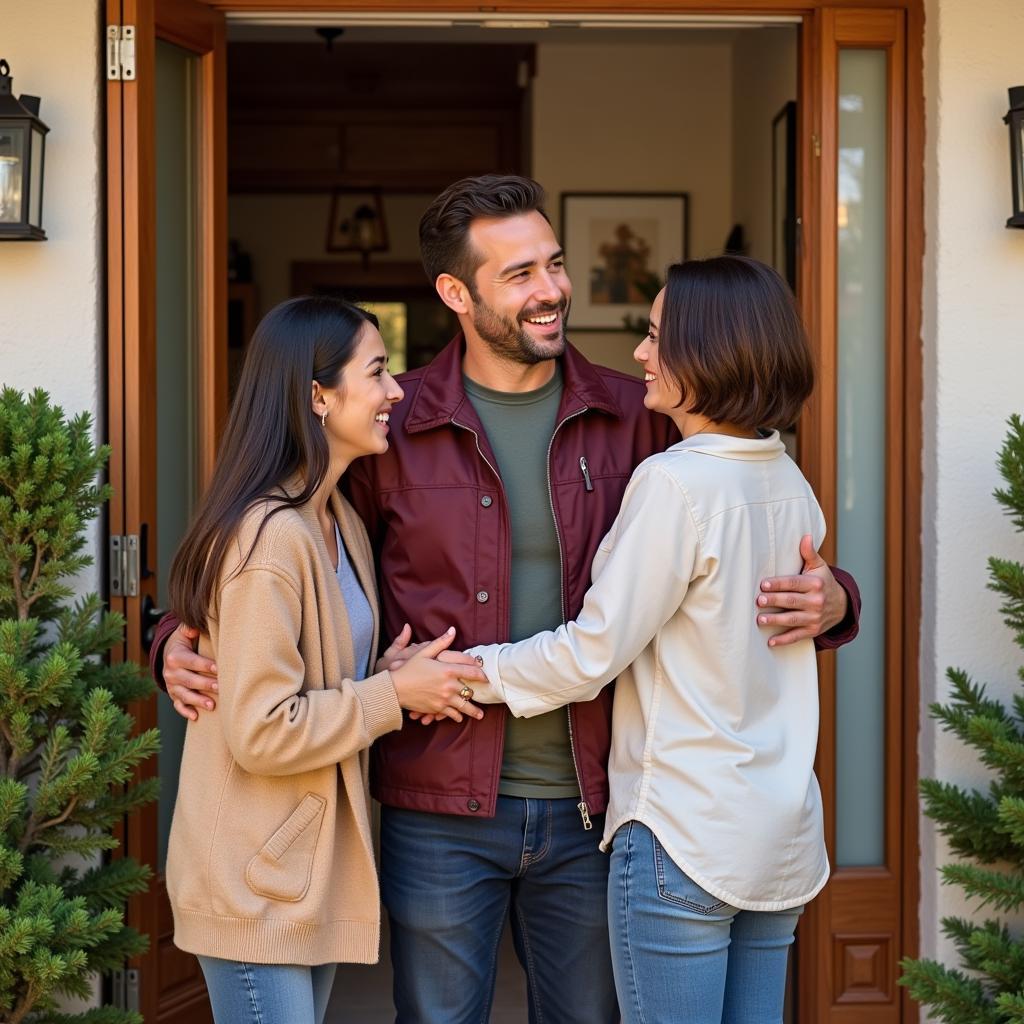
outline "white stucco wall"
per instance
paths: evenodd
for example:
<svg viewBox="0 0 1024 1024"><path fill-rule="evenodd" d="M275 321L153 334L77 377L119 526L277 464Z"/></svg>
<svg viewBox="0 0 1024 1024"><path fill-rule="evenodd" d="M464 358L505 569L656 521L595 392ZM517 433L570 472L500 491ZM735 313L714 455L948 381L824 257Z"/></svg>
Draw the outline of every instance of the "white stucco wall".
<svg viewBox="0 0 1024 1024"><path fill-rule="evenodd" d="M102 64L99 4L89 0L0 0L0 56L10 63L15 95L26 93L42 97L40 116L50 129L46 145L43 220L47 241L0 243L0 383L26 391L42 386L69 416L85 411L92 414L98 439L105 439L105 294L104 257L105 203ZM81 572L76 585L80 593L99 589L99 566L94 565ZM99 1003L97 980L92 1001L67 1001L66 1008L75 1010ZM91 529L93 557L99 558L101 531L98 523Z"/></svg>
<svg viewBox="0 0 1024 1024"><path fill-rule="evenodd" d="M986 774L958 742L936 729L927 716L928 702L946 696L945 668L950 665L964 667L1004 700L1021 687L1015 673L1021 657L998 618L998 597L985 589L987 556L1024 557L1024 538L1014 532L990 494L1000 481L993 462L1011 412L1024 412L1024 334L1020 308L1024 289L1024 231L1003 228L1011 205L1007 132L1000 119L1008 107L1007 88L1024 83L1020 41L1024 36L1024 5L1018 0L926 0L926 253L924 309L924 375L923 612L921 658L921 772L968 785L986 785ZM939 933L940 917L966 909L955 891L939 886L936 869L946 858L946 849L926 819L922 825L922 952L955 963L955 952Z"/></svg>
<svg viewBox="0 0 1024 1024"><path fill-rule="evenodd" d="M90 411L102 437L105 405L103 235L105 227L102 114L102 96L99 4L84 0L3 0L0 18L0 56L10 63L15 95L26 93L42 97L40 116L50 129L46 145L43 214L46 242L0 242L0 384L26 390L43 386L69 415ZM82 591L98 588L97 568L84 572L78 583Z"/></svg>

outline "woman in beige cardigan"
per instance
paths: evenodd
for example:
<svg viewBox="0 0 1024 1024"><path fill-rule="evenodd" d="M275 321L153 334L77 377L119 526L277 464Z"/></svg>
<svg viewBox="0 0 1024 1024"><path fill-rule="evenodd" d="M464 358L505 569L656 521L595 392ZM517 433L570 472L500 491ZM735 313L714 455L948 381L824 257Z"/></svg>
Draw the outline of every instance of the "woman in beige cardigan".
<svg viewBox="0 0 1024 1024"><path fill-rule="evenodd" d="M323 1018L337 961L376 962L379 936L379 901L371 837L367 773L367 749L376 738L403 725L401 710L481 718L482 712L467 701L469 683L484 676L461 655L435 660L452 642L453 632L405 653L401 666L367 675L377 643L378 621L372 554L363 526L336 486L351 460L387 451L388 411L404 394L387 370L385 349L374 316L339 299L305 298L285 302L266 315L253 336L211 484L170 570L171 601L183 622L202 631L201 649L219 665L219 714L189 722L168 854L167 879L178 947L199 955L218 1024L310 1024Z"/></svg>

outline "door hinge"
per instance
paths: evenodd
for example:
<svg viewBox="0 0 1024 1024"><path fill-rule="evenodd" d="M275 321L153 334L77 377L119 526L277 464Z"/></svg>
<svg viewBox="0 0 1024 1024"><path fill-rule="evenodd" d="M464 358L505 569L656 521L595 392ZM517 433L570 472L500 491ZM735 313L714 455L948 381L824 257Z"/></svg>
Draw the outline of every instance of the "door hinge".
<svg viewBox="0 0 1024 1024"><path fill-rule="evenodd" d="M816 134L812 134L812 140L813 150L815 158L820 158L821 156L822 149L820 136Z"/></svg>
<svg viewBox="0 0 1024 1024"><path fill-rule="evenodd" d="M138 595L139 573L139 539L137 535L111 535L109 545L109 554L110 592L112 597L134 597Z"/></svg>
<svg viewBox="0 0 1024 1024"><path fill-rule="evenodd" d="M134 81L136 76L135 55L135 27L131 25L108 25L106 36L107 80Z"/></svg>
<svg viewBox="0 0 1024 1024"><path fill-rule="evenodd" d="M117 1009L132 1012L139 1012L140 1004L140 969L117 969L112 972L112 1004Z"/></svg>

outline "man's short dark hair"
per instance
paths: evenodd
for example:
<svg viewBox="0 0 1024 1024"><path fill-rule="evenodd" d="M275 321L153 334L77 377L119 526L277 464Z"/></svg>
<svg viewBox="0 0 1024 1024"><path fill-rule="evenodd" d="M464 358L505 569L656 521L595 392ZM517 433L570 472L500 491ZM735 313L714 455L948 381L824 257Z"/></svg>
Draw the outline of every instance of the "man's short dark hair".
<svg viewBox="0 0 1024 1024"><path fill-rule="evenodd" d="M690 411L713 420L753 430L760 427L785 429L795 423L814 386L814 373L810 346L791 290L776 271L754 259L730 255L672 265L668 271L658 341L658 364L679 382L683 395L680 405L689 404Z"/></svg>
<svg viewBox="0 0 1024 1024"><path fill-rule="evenodd" d="M484 218L501 218L536 212L548 219L543 207L545 196L543 188L531 178L513 175L484 175L462 179L449 186L432 202L420 221L419 232L422 263L432 285L440 274L448 273L464 283L476 298L474 276L482 261L471 245L468 234L472 221Z"/></svg>

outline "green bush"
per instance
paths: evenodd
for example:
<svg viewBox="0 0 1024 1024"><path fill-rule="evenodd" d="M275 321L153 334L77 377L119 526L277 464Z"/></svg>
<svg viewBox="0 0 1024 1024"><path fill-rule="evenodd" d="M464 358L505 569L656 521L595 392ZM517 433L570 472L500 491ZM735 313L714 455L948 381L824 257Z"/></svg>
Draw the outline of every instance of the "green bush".
<svg viewBox="0 0 1024 1024"><path fill-rule="evenodd" d="M159 749L155 729L133 736L134 721L125 706L151 693L152 685L132 663L110 664L105 656L123 642L124 618L108 611L95 593L73 601L70 579L92 561L85 552L84 526L96 518L111 491L96 483L110 450L93 444L88 414L68 420L41 389L28 396L7 387L0 394L0 1023L74 1021L110 1024L141 1022L140 1016L107 1007L72 1016L56 1012L61 997L91 995L91 975L123 966L126 957L145 951L146 938L124 925L124 901L148 887L149 869L127 858L108 860L102 854L119 846L111 832L128 813L156 797L157 779L136 782L135 769Z"/></svg>
<svg viewBox="0 0 1024 1024"><path fill-rule="evenodd" d="M975 751L992 776L987 792L971 791L932 778L919 782L925 810L960 860L940 869L944 883L958 886L981 907L1016 915L1024 905L1024 692L1015 693L1010 708L992 698L961 669L946 671L953 689L950 702L930 706L933 717ZM943 932L955 942L962 968L950 968L927 959L903 961L900 983L908 987L912 997L928 1007L934 1019L950 1024L1024 1024L1024 943L1019 932L995 917L979 923L949 916L943 920ZM1018 531L1024 531L1024 421L1014 415L997 463L1006 485L994 493ZM1024 563L991 557L988 562L989 588L1003 597L1001 612L1018 645L1024 649ZM1024 667L1017 674L1024 683Z"/></svg>

